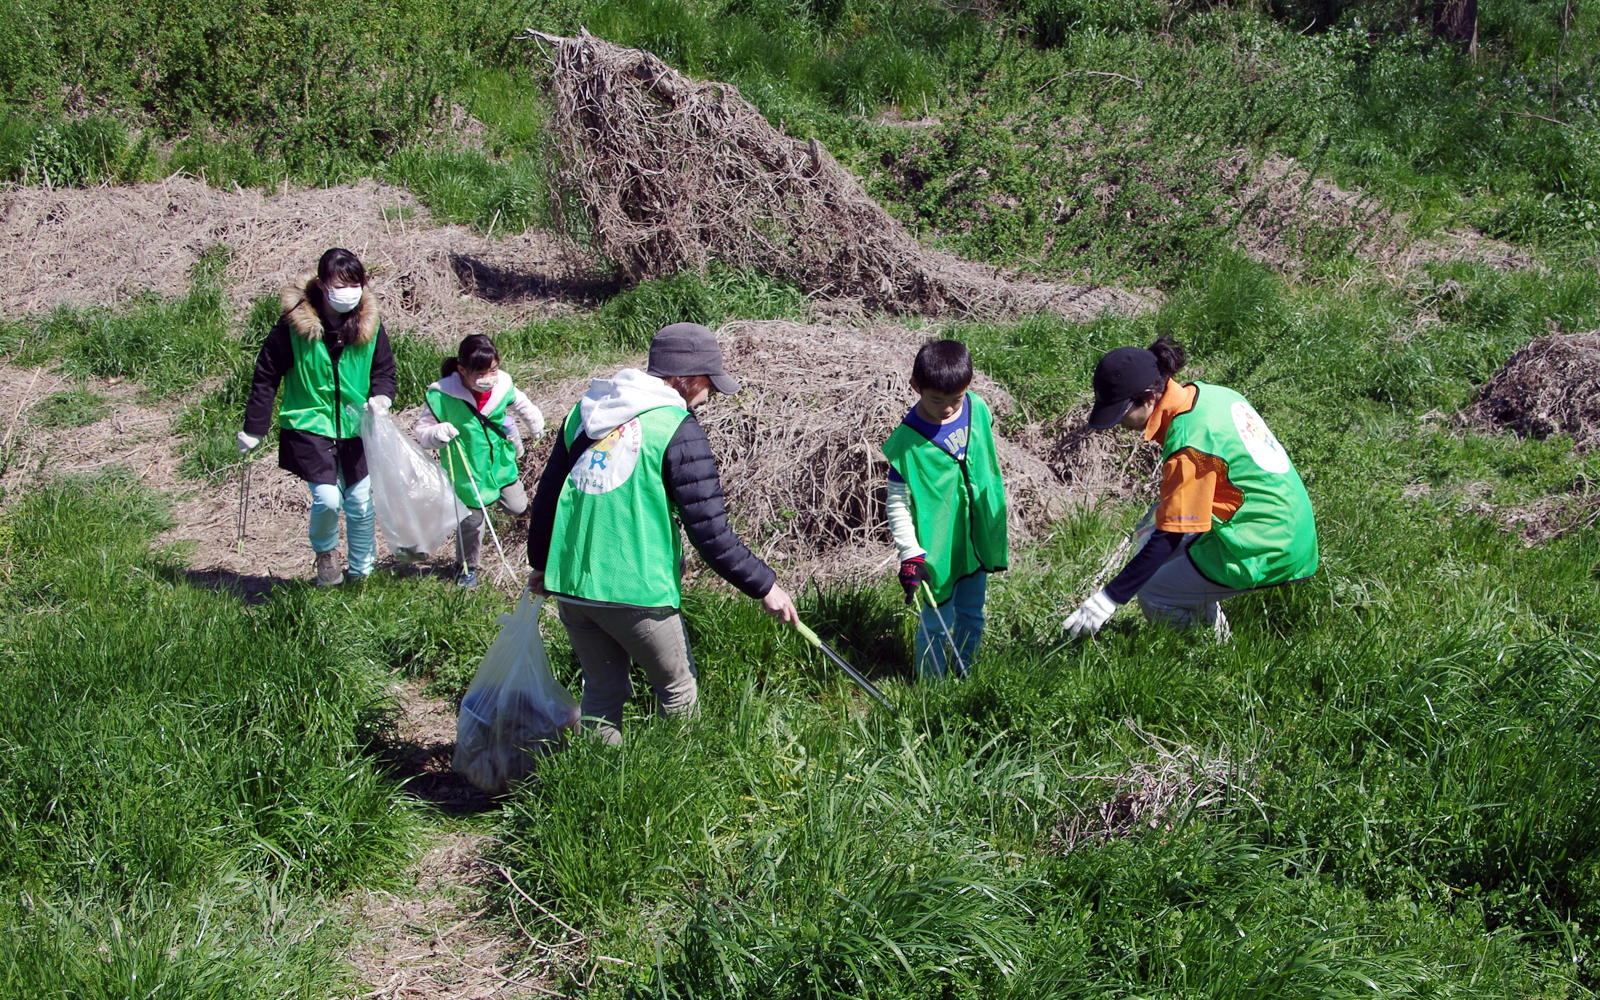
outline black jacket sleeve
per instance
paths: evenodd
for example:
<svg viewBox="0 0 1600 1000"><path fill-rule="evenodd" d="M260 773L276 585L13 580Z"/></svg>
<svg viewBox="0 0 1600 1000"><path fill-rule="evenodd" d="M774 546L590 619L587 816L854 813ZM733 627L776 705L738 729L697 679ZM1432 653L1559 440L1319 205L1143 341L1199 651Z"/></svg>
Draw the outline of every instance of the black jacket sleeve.
<svg viewBox="0 0 1600 1000"><path fill-rule="evenodd" d="M270 430L274 400L282 377L294 366L288 318L280 318L270 331L258 354L250 392L246 405L243 429L246 434L260 438Z"/></svg>
<svg viewBox="0 0 1600 1000"><path fill-rule="evenodd" d="M692 544L709 566L738 590L755 599L764 598L776 582L776 573L745 546L737 537L728 521L718 470L704 431L691 413L680 425L664 455L663 477L669 498L679 509L683 526Z"/></svg>
<svg viewBox="0 0 1600 1000"><path fill-rule="evenodd" d="M1105 588L1106 595L1114 602L1120 605L1128 602L1146 585L1155 574L1175 553L1185 537L1182 533L1156 530L1151 535L1144 547L1131 559L1123 569Z"/></svg>
<svg viewBox="0 0 1600 1000"><path fill-rule="evenodd" d="M585 451L593 442L580 431L571 448L567 446L562 426L558 425L553 430L555 438L550 456L540 477L529 511L528 539L527 546L529 566L533 571L544 571L547 565L555 518L563 483L571 468L573 454Z"/></svg>
<svg viewBox="0 0 1600 1000"><path fill-rule="evenodd" d="M384 328L380 325L375 338L373 358L371 363L369 397L382 395L394 402L397 390L396 363L389 339Z"/></svg>

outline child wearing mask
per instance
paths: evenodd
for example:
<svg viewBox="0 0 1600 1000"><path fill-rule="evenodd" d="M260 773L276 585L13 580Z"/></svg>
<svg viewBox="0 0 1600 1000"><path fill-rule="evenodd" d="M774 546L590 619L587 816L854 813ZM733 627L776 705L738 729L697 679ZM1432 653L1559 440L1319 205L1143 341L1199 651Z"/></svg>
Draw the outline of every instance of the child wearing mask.
<svg viewBox="0 0 1600 1000"><path fill-rule="evenodd" d="M925 606L915 638L915 660L919 677L943 677L948 669L947 641L951 638L962 665L971 665L982 635L987 574L1008 568L1007 505L993 437L992 415L984 400L969 390L974 371L967 348L955 340L934 340L923 345L915 358L910 387L920 398L882 448L890 464L887 509L891 533L902 561L899 576L909 605L924 582L932 589L937 606Z"/></svg>
<svg viewBox="0 0 1600 1000"><path fill-rule="evenodd" d="M270 428L274 401L281 381L284 391L279 413L279 466L306 481L312 497L309 526L318 586L337 586L345 581L337 560L340 511L345 514L349 578L361 580L371 573L375 557L374 514L360 429L362 404L375 413L388 413L396 387L395 360L361 261L347 249L331 248L319 259L316 275L286 290L281 297L282 315L268 335L259 352L238 446L242 455L258 447Z"/></svg>
<svg viewBox="0 0 1600 1000"><path fill-rule="evenodd" d="M456 539L460 568L457 583L464 587L476 587L487 504L496 502L513 516L527 511L528 499L515 462L526 452L517 421L537 440L546 426L541 412L500 367L500 353L487 335L470 335L461 342L457 355L443 360L440 379L426 389L427 406L411 433L422 447L437 450L463 504L472 512L460 522Z"/></svg>

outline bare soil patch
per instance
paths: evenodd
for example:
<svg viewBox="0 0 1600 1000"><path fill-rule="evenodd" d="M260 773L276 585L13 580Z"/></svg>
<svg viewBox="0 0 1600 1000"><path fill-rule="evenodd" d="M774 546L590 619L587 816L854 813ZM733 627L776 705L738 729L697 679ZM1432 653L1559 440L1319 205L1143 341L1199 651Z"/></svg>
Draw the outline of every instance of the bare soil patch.
<svg viewBox="0 0 1600 1000"><path fill-rule="evenodd" d="M563 309L566 302L614 289L614 280L552 236L534 231L492 240L462 226L433 224L427 209L403 189L368 181L340 187L267 193L257 190L218 191L197 180L176 176L156 184L80 189L17 188L0 194L0 314L38 313L64 303L111 305L151 289L168 296L184 293L197 258L220 243L232 252L227 272L231 294L240 307L263 295L271 296L313 266L324 250L339 245L356 252L366 263L392 333L413 330L452 344L468 333L497 331L529 315Z"/></svg>

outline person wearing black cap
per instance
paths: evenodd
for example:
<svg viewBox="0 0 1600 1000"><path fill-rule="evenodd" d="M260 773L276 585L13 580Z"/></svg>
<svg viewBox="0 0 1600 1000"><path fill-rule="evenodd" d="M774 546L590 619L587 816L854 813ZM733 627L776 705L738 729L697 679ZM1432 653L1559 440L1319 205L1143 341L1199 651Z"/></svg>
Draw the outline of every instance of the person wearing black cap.
<svg viewBox="0 0 1600 1000"><path fill-rule="evenodd" d="M776 583L776 573L740 541L729 524L715 459L692 410L715 392L737 394L740 384L725 372L721 349L710 329L682 322L661 329L651 343L647 372L624 368L611 379L596 379L568 416L541 477L530 511L528 552L533 590L553 595L583 672L582 714L603 740L620 743L623 709L631 695L630 660L644 668L662 716L688 715L697 701L697 680L681 612L681 550L679 523L705 562L738 590L760 602L768 614L790 625L799 622L790 596Z"/></svg>
<svg viewBox="0 0 1600 1000"><path fill-rule="evenodd" d="M1180 384L1173 378L1187 361L1181 344L1163 336L1147 349L1120 347L1103 356L1093 375L1095 401L1088 423L1097 430L1121 426L1163 446L1161 497L1135 536L1140 542L1127 566L1103 589L1090 596L1062 625L1072 635L1092 634L1107 622L1118 606L1137 596L1146 619L1181 627L1210 626L1220 638L1228 635L1227 620L1218 603L1227 597L1312 576L1318 566L1318 544L1311 502L1288 454L1252 406L1233 390L1199 382Z"/></svg>

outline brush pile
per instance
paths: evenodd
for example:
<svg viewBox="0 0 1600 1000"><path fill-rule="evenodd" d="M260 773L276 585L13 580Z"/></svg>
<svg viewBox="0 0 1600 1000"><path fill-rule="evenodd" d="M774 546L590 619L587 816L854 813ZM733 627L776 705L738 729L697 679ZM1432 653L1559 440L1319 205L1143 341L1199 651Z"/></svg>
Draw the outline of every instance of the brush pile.
<svg viewBox="0 0 1600 1000"><path fill-rule="evenodd" d="M1590 450L1600 443L1600 330L1571 334L1554 333L1537 339L1513 354L1483 388L1471 415L1491 426L1507 428L1519 434L1539 438L1561 433L1571 436L1579 450Z"/></svg>
<svg viewBox="0 0 1600 1000"><path fill-rule="evenodd" d="M922 337L899 326L862 330L769 321L732 323L719 330L727 370L743 382L744 392L701 409L699 416L720 466L730 510L742 535L762 557L821 576L847 575L886 566L895 556L886 526L885 501L888 465L879 449L916 400L908 379ZM1037 431L997 437L999 459L1008 494L1013 542L1042 535L1068 505L1123 493L1114 471L1128 463L1128 445L1106 434L1056 442ZM971 388L988 402L1002 428L1016 409L1010 395L979 371Z"/></svg>
<svg viewBox="0 0 1600 1000"><path fill-rule="evenodd" d="M867 307L900 313L989 315L1049 311L1080 319L1108 311L1137 312L1150 307L1142 297L1114 289L1001 278L996 269L925 249L815 141L797 141L775 128L731 85L687 78L648 52L620 47L584 33L572 39L531 32L550 63L551 130L560 159L560 186L575 196L587 218L566 221L567 230L592 232L598 249L634 281L704 268L711 262L787 278L815 297L860 299Z"/></svg>

